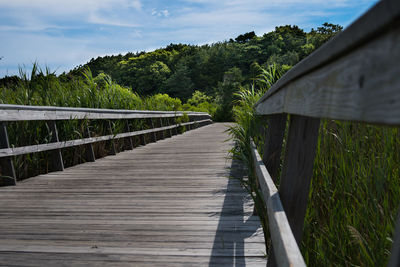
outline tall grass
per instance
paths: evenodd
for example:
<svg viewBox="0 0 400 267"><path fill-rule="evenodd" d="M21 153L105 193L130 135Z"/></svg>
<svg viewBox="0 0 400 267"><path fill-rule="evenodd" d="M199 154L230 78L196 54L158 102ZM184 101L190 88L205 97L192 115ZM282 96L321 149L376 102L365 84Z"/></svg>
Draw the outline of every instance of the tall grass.
<svg viewBox="0 0 400 267"><path fill-rule="evenodd" d="M109 75L101 74L94 78L89 68L84 70L81 77L73 76L57 76L47 68L41 69L35 62L29 75L25 70L20 69L20 78L17 83L7 86L0 87L0 103L5 104L34 105L115 109L158 110L171 111L182 110L182 102L176 98L172 98L165 94L158 94L146 97L141 97L129 88L123 87L114 82ZM51 142L50 130L44 121L27 121L25 122L12 122L8 124L8 128L10 143L15 147L47 143ZM14 157L17 179L22 179L42 173L48 172L49 166L49 153L43 152ZM84 138L86 134L87 121L81 120L57 121L60 140L68 140ZM71 166L85 161L85 146L63 149L63 157L65 166ZM99 136L109 134L108 121L92 120L89 126L91 136ZM137 120L129 120L131 130L139 130L151 128L148 120L141 119ZM110 143L104 142L95 144L95 152L97 158L107 155L110 149ZM126 121L112 120L111 125L113 134L124 132L126 125ZM121 140L116 142L117 149L122 151L125 143ZM140 141L135 137L134 141L137 146Z"/></svg>
<svg viewBox="0 0 400 267"><path fill-rule="evenodd" d="M384 266L388 260L392 243L392 239L400 201L400 132L398 127L379 126L353 122L344 122L326 119L322 120L314 164L313 175L305 221L303 240L301 244L301 249L307 264L311 266ZM263 128L259 126L260 120L254 113L253 105L267 88L273 84L278 76L273 67L263 72L262 78L264 87L258 90L253 87L246 91L243 87L238 95L240 99L234 108L234 112L237 125L231 127L230 132L237 144L232 154L248 166L250 179L255 179L250 151L249 141L251 136L256 142L261 154L263 145ZM257 188L253 186L248 186L253 196L257 196ZM260 203L255 203L259 213L266 211ZM262 219L266 219L266 214L261 214ZM266 244L269 244L268 235L266 235ZM264 230L268 228L263 221ZM255 197L254 201L261 201Z"/></svg>
<svg viewBox="0 0 400 267"><path fill-rule="evenodd" d="M400 132L398 127L376 126L363 123L323 120L321 125L314 167L314 171L310 195L310 201L307 211L302 248L307 262L314 266L328 265L343 266L383 266L387 264L392 243L392 239L400 201Z"/></svg>

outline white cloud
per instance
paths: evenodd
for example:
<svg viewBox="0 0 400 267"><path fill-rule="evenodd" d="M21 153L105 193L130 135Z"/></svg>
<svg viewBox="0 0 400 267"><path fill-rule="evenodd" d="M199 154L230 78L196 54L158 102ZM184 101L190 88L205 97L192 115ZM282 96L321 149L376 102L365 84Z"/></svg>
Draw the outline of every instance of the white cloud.
<svg viewBox="0 0 400 267"><path fill-rule="evenodd" d="M169 17L170 14L168 10L166 9L160 10L160 11L156 9L152 9L151 15L153 16L162 17Z"/></svg>
<svg viewBox="0 0 400 267"><path fill-rule="evenodd" d="M165 9L166 10L162 10L161 13L162 15L163 13L164 17L168 17L169 15L169 11Z"/></svg>
<svg viewBox="0 0 400 267"><path fill-rule="evenodd" d="M131 6L137 10L141 10L142 8L142 3L138 0L133 0L132 2L131 0L130 6Z"/></svg>
<svg viewBox="0 0 400 267"><path fill-rule="evenodd" d="M202 44L225 40L253 30L259 35L272 30L278 25L295 24L302 28L316 27L330 18L336 18L328 21L341 24L347 23L378 0L334 0L330 1L322 0L192 0L171 1L151 0L146 1L138 0L0 0L0 35L3 39L0 43L0 56L5 56L0 62L0 77L6 74L6 70L12 71L17 69L18 64L29 64L37 59L42 64L48 64L53 71L59 66L59 72L66 71L99 55L106 55L147 50L162 47L171 43L181 43ZM343 13L349 18L343 20Z"/></svg>
<svg viewBox="0 0 400 267"><path fill-rule="evenodd" d="M105 17L97 14L97 13L94 12L89 15L88 20L89 23L106 25L110 26L125 27L129 27L134 28L142 26L140 24L132 23L131 23L127 20L118 19Z"/></svg>

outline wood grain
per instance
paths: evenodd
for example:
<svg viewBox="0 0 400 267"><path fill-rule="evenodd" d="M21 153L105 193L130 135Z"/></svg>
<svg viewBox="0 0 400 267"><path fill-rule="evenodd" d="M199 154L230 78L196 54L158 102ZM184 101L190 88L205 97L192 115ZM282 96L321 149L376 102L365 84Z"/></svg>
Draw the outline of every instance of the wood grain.
<svg viewBox="0 0 400 267"><path fill-rule="evenodd" d="M400 70L397 65L400 60L400 30L398 17L391 27L385 28L376 36L367 40L342 56L336 57L332 61L295 79L288 80L285 84L273 93L268 93L258 104L256 108L257 113L262 115L281 113L286 113L314 117L367 122L372 123L395 125L400 125ZM400 12L399 1L395 2L396 9ZM394 1L380 1L380 5ZM340 35L335 40L340 41ZM301 62L297 68L301 68Z"/></svg>
<svg viewBox="0 0 400 267"><path fill-rule="evenodd" d="M82 266L100 265L119 266L233 266L265 266L265 244L259 217L252 215L253 204L250 197L237 180L229 179L232 162L227 153L233 144L225 141L228 137L223 124L212 124L176 136L91 162L67 168L62 172L56 172L27 179L13 187L0 187L0 265L33 266L55 265Z"/></svg>
<svg viewBox="0 0 400 267"><path fill-rule="evenodd" d="M0 158L1 174L2 176L0 185L15 185L16 183L16 176L14 166L11 158L10 157ZM1 122L0 120L0 149L8 149L10 148L7 130L6 123L7 122Z"/></svg>
<svg viewBox="0 0 400 267"><path fill-rule="evenodd" d="M35 153L40 152L65 148L70 147L89 144L102 141L109 141L115 139L124 138L146 134L159 132L171 129L180 126L174 125L168 126L151 129L137 131L125 133L115 134L105 135L107 136L94 137L72 140L53 143L44 144L28 146L11 148L4 148L0 149L0 158L13 156L31 153ZM200 122L211 123L211 120L207 119Z"/></svg>
<svg viewBox="0 0 400 267"><path fill-rule="evenodd" d="M280 181L279 192L281 198L282 204L288 218L293 233L298 244L300 244L302 237L304 221L309 194L309 189L313 172L313 166L316 146L318 138L320 120L318 119L294 115L291 115L284 162Z"/></svg>
<svg viewBox="0 0 400 267"><path fill-rule="evenodd" d="M290 226L275 185L261 158L253 141L251 141L253 162L264 200L268 213L268 220L274 253L274 262L276 262L278 266L306 266ZM268 263L269 264L269 258Z"/></svg>
<svg viewBox="0 0 400 267"><path fill-rule="evenodd" d="M99 109L83 108L56 107L48 106L28 106L18 105L0 104L0 121L16 121L39 120L59 120L82 119L135 119L142 118L179 117L183 115L183 112L179 111L158 111L136 110ZM206 117L210 118L211 116L204 112L185 112L191 117Z"/></svg>

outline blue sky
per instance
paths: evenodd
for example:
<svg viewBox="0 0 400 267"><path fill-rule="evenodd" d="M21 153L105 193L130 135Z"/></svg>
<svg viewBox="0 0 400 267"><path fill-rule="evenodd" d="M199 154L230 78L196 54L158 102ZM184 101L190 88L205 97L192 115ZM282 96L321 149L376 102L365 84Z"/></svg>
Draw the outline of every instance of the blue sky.
<svg viewBox="0 0 400 267"><path fill-rule="evenodd" d="M273 30L275 26L293 24L308 31L326 22L347 26L378 1L374 0L310 0L306 1L300 0L183 0L173 1L151 0L0 0L0 68L0 77L18 74L18 65L29 70L33 62L37 61L42 68L47 66L58 74L69 70L98 56L140 51L150 51L172 43L203 44L226 40L254 30L258 36Z"/></svg>

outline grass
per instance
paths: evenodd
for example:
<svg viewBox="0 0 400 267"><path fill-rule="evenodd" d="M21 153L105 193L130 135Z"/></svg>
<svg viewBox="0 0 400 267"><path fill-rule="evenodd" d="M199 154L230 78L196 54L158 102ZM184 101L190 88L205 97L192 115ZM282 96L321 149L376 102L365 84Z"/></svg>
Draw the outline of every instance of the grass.
<svg viewBox="0 0 400 267"><path fill-rule="evenodd" d="M314 266L382 266L388 263L397 214L400 202L400 134L399 127L380 126L354 122L345 122L325 119L321 123L313 171L313 175L305 221L303 240L300 246L307 265ZM249 182L243 181L256 202L260 202L257 191L249 146L250 136L255 140L262 155L263 142L263 128L260 123L261 118L256 116L253 108L256 101L278 76L274 70L269 68L261 79L271 79L260 84L267 85L257 90L253 88L241 89L238 102L234 108L234 113L237 125L230 128L230 132L236 144L232 152L234 157L240 160L249 167ZM262 220L266 220L265 207L260 203L256 203L257 210ZM269 235L265 234L267 246L270 242ZM264 230L268 230L267 223L263 222Z"/></svg>
<svg viewBox="0 0 400 267"><path fill-rule="evenodd" d="M27 73L20 68L20 79L17 83L7 86L0 87L0 103L5 104L34 105L70 107L80 107L114 109L149 110L178 111L183 109L181 101L176 98L172 98L165 94L158 94L151 96L141 97L129 88L123 87L114 82L108 75L103 74L93 77L89 68L82 73L82 77L58 77L47 68L43 70L34 62L31 73ZM51 142L50 130L44 121L22 121L8 123L7 128L11 146L17 147L47 143ZM60 140L67 140L80 139L86 137L86 126L90 129L91 136L100 136L109 134L108 121L94 120L90 121L80 120L57 121L57 126ZM49 168L49 153L43 152L14 157L14 164L18 180L48 172ZM85 161L86 146L63 149L64 164L66 167L81 163ZM149 121L144 119L128 120L131 130L139 130L151 128ZM108 154L110 150L110 142L96 143L94 147L96 158L102 157ZM110 120L113 134L124 132L126 127L126 120ZM124 140L115 141L116 148L119 152L124 149ZM134 137L135 146L140 144L139 137ZM155 127L159 127L161 122L155 121ZM183 122L189 118L185 116L180 120ZM145 137L149 143L149 137ZM164 119L163 124L168 122Z"/></svg>

